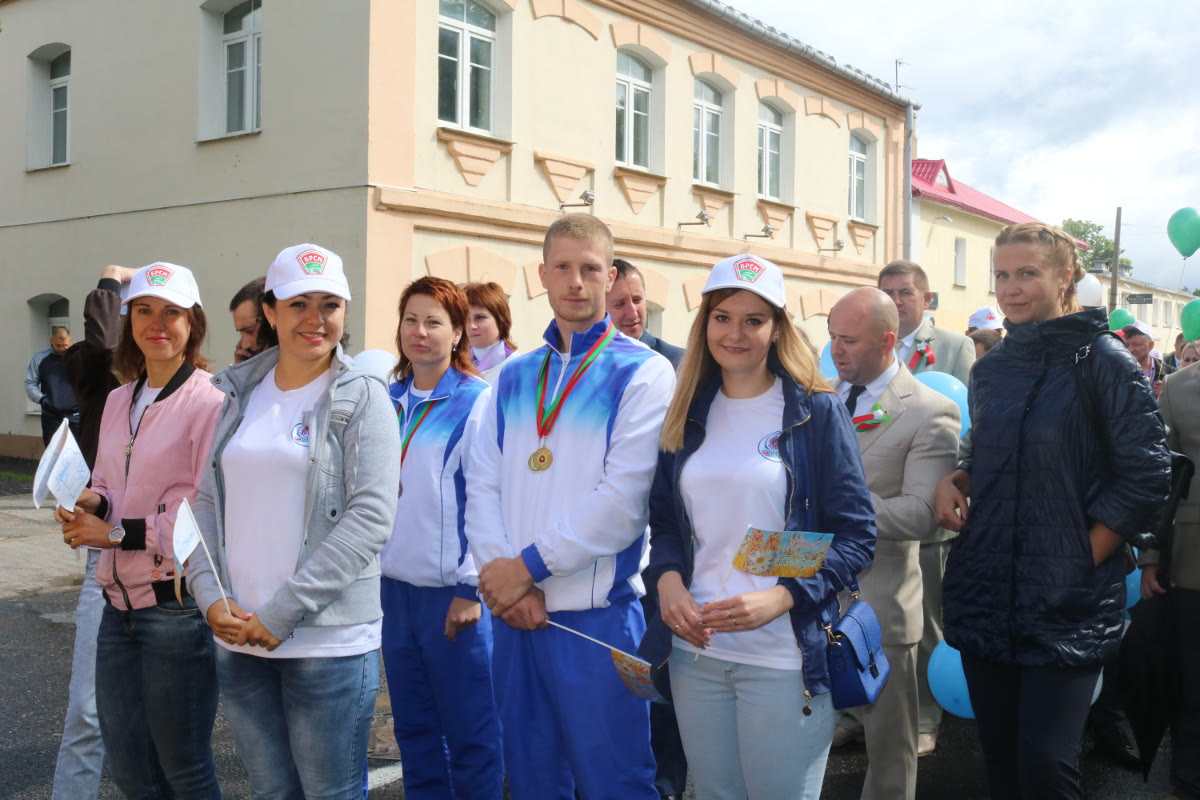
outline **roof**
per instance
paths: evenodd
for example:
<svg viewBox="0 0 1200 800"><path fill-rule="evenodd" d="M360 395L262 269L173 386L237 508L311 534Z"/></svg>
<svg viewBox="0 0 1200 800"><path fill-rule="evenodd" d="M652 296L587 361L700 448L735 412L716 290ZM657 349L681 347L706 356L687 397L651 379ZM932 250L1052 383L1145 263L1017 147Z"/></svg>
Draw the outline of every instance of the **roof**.
<svg viewBox="0 0 1200 800"><path fill-rule="evenodd" d="M847 64L841 64L833 57L782 32L719 0L685 0L685 2L714 14L733 25L831 71L845 79L902 106L910 106L919 110L920 105L899 94L890 83Z"/></svg>
<svg viewBox="0 0 1200 800"><path fill-rule="evenodd" d="M914 159L912 167L912 193L914 197L926 197L936 202L1007 224L1041 221L996 199L964 183L951 179L944 159Z"/></svg>

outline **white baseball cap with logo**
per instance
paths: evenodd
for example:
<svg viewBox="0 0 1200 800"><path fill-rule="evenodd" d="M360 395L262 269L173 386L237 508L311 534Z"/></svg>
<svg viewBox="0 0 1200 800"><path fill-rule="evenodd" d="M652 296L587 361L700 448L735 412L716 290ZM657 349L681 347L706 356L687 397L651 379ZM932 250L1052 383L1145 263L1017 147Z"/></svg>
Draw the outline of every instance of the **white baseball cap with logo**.
<svg viewBox="0 0 1200 800"><path fill-rule="evenodd" d="M190 308L194 305L202 305L196 281L192 273L188 268L167 262L155 262L139 269L131 280L123 302L126 306L137 298L150 296L157 297L181 308Z"/></svg>
<svg viewBox="0 0 1200 800"><path fill-rule="evenodd" d="M348 283L344 272L342 259L338 255L323 247L308 242L286 248L277 255L267 272L264 291L273 293L277 300L285 300L300 294L309 293L331 294L347 300L351 299Z"/></svg>
<svg viewBox="0 0 1200 800"><path fill-rule="evenodd" d="M705 294L720 289L744 289L757 294L769 303L779 308L786 308L786 296L782 271L776 264L754 255L744 254L724 259L715 264L701 293Z"/></svg>
<svg viewBox="0 0 1200 800"><path fill-rule="evenodd" d="M977 310L970 315L968 323L969 328L988 330L997 330L1003 328L1003 322L998 312L993 307L984 307Z"/></svg>

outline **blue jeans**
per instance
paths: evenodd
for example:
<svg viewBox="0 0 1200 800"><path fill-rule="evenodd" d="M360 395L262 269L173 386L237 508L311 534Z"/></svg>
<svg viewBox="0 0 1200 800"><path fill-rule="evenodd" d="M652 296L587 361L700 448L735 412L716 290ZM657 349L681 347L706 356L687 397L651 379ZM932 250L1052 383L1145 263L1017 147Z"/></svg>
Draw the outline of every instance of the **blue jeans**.
<svg viewBox="0 0 1200 800"><path fill-rule="evenodd" d="M453 643L444 636L446 615L454 595L454 587L420 587L384 577L380 586L384 615L382 632L384 664L387 672L396 737L404 767L403 779L406 800L501 800L504 772L499 721L494 697L491 670L491 615L484 607L479 623L458 633Z"/></svg>
<svg viewBox="0 0 1200 800"><path fill-rule="evenodd" d="M88 550L86 570L77 608L76 631L67 709L54 778L52 800L94 800L98 793L104 757L104 749L96 707L96 658L98 630L105 603L102 591L95 578L95 568L100 556L100 550Z"/></svg>
<svg viewBox="0 0 1200 800"><path fill-rule="evenodd" d="M818 800L834 731L835 713L829 693L816 695L809 703L811 715L804 715L804 684L800 671L773 669L730 662L674 649L668 666L676 715L698 800Z"/></svg>
<svg viewBox="0 0 1200 800"><path fill-rule="evenodd" d="M363 797L363 773L376 696L379 686L379 650L355 656L316 658L264 658L217 648L217 666L224 706L239 755L248 772L255 800L290 800L295 797L316 800L359 800Z"/></svg>
<svg viewBox="0 0 1200 800"><path fill-rule="evenodd" d="M222 796L217 780L210 741L218 700L211 632L191 597L185 597L183 606L175 601L125 613L108 604L104 607L97 641L96 696L99 720L113 780L127 798L154 799L220 800Z"/></svg>

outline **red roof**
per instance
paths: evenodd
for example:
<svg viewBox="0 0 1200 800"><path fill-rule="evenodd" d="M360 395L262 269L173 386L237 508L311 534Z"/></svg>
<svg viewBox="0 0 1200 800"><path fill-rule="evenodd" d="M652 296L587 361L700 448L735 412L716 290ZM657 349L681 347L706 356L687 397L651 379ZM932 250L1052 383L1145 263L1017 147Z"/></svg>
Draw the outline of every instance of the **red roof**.
<svg viewBox="0 0 1200 800"><path fill-rule="evenodd" d="M1036 218L1009 206L959 181L951 180L943 159L914 159L912 166L912 192L914 197L926 197L936 202L961 209L980 216L1006 223L1039 222Z"/></svg>

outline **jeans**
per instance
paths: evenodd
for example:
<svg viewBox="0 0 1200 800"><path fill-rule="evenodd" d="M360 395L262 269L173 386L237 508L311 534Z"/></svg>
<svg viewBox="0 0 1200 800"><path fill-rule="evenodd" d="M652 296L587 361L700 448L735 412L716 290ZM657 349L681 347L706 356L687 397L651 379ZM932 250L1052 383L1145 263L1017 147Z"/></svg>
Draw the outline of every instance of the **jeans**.
<svg viewBox="0 0 1200 800"><path fill-rule="evenodd" d="M97 643L96 696L99 720L113 780L128 799L143 800L178 798L189 800L219 800L222 796L216 777L210 740L217 708L218 691L213 662L214 646L210 630L191 597L185 597L183 606L175 601L127 612L108 605L104 606Z"/></svg>
<svg viewBox="0 0 1200 800"><path fill-rule="evenodd" d="M1079 758L1082 736L1101 667L1029 667L999 664L975 658L964 653L962 660L986 766L991 797L1007 800L1083 800L1084 794L1080 781Z"/></svg>
<svg viewBox="0 0 1200 800"><path fill-rule="evenodd" d="M86 570L77 608L76 631L67 709L54 777L52 800L94 800L98 793L104 757L104 749L96 707L96 659L98 630L105 603L102 590L95 578L95 568L100 556L100 550L88 550L86 554Z"/></svg>
<svg viewBox="0 0 1200 800"><path fill-rule="evenodd" d="M836 721L830 693L818 694L809 701L810 715L803 715L805 685L800 671L775 669L735 663L673 649L669 664L672 694L684 746L698 800L817 800L820 794Z"/></svg>
<svg viewBox="0 0 1200 800"><path fill-rule="evenodd" d="M296 658L264 658L217 648L217 666L226 717L232 730L238 754L246 768L256 800L360 800L363 795L363 772L379 680L379 650L355 656Z"/></svg>

